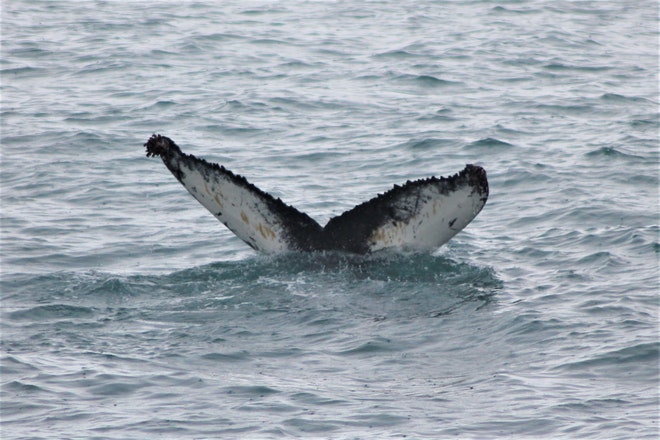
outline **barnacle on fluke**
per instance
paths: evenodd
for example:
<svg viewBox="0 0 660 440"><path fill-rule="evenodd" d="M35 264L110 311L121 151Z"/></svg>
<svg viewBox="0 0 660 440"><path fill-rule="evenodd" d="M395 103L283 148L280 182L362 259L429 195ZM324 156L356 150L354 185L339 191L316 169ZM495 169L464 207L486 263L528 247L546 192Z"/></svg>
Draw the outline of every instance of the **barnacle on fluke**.
<svg viewBox="0 0 660 440"><path fill-rule="evenodd" d="M242 177L221 166L182 152L172 140L164 136L154 134L145 145L148 157L159 156L172 173L199 202L240 238L256 250L271 253L290 251L317 251L332 250L364 254L383 249L400 249L410 251L429 251L441 246L466 226L481 210L487 201L489 190L485 169L475 165L466 165L462 171L450 177L433 177L407 182L403 185L395 185L392 189L333 218L323 227L306 214L261 190Z"/></svg>

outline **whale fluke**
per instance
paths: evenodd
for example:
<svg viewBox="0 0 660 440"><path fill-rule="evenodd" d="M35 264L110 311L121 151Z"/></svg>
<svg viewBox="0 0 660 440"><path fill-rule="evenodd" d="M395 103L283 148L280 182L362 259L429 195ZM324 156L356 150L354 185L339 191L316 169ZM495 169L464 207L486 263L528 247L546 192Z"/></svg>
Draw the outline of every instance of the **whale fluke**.
<svg viewBox="0 0 660 440"><path fill-rule="evenodd" d="M256 250L266 253L279 253L289 251L340 251L363 254L385 249L413 251L431 251L445 243L469 224L485 205L489 191L485 169L475 165L468 165L460 172L450 177L430 178L407 182L402 186L395 185L392 189L333 218L323 227L306 214L261 190L242 177L221 166L182 152L170 138L154 134L145 145L148 157L159 156L165 165L189 192L196 199L236 235Z"/></svg>

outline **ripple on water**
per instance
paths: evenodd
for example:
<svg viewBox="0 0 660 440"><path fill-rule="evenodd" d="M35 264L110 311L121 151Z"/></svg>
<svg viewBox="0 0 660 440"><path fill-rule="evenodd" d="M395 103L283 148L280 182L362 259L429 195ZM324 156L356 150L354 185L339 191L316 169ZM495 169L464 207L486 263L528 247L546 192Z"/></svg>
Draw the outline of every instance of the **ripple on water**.
<svg viewBox="0 0 660 440"><path fill-rule="evenodd" d="M220 9L205 2L3 2L2 117L2 234L1 315L2 432L6 437L201 438L292 437L657 438L658 380L658 196L657 31L650 2L502 2L484 7L483 2L380 1L377 8L352 2L293 2L272 6L227 0ZM473 163L485 164L491 185L491 199L474 223L435 255L354 257L337 255L257 256L191 199L161 164L145 159L142 144L154 130L170 136L195 152L263 181L264 186L325 217L400 182Z"/></svg>

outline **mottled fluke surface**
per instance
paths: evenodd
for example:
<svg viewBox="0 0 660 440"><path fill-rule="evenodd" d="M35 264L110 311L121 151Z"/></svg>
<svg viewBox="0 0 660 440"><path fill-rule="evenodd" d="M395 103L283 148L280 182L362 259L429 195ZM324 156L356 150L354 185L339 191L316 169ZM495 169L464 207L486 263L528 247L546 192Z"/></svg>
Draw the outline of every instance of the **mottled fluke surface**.
<svg viewBox="0 0 660 440"><path fill-rule="evenodd" d="M485 170L478 166L468 164L462 172L448 178L431 177L395 186L390 190L330 220L323 228L312 218L251 184L243 177L233 173L224 167L182 152L170 138L154 134L145 145L147 157L158 156L182 185L223 224L254 249L267 253L281 253L287 251L334 251L364 254L378 250L407 251L432 251L444 244L473 220L487 201L489 189Z"/></svg>

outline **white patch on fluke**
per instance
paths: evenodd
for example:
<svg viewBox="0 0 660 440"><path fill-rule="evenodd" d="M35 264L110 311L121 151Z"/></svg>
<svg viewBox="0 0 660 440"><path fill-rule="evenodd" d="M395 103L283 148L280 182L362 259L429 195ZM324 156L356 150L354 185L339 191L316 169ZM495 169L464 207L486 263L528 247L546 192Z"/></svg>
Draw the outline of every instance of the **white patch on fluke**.
<svg viewBox="0 0 660 440"><path fill-rule="evenodd" d="M437 186L428 186L420 190L415 200L405 200L398 202L408 206L418 206L413 215L406 219L389 222L375 229L369 238L369 245L371 252L389 248L400 248L404 250L427 251L432 251L448 241L465 227L474 218L484 205L478 192L474 191L472 187L464 186L449 194L443 194L439 191Z"/></svg>
<svg viewBox="0 0 660 440"><path fill-rule="evenodd" d="M287 251L289 245L282 239L284 228L271 213L261 198L247 187L238 185L228 176L217 173L210 175L202 173L198 166L190 166L181 162L180 169L182 173L181 183L191 194L221 222L227 226L232 232L256 249L266 253L277 253Z"/></svg>

